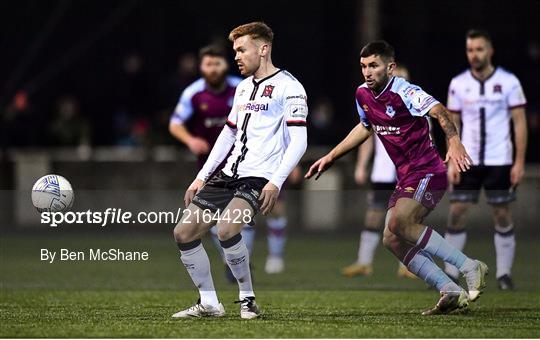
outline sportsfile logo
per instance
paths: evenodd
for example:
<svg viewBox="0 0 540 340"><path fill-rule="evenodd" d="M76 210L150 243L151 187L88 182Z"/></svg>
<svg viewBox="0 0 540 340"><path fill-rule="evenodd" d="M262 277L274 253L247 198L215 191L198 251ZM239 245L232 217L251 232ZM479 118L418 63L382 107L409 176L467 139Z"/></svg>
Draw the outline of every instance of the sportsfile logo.
<svg viewBox="0 0 540 340"><path fill-rule="evenodd" d="M42 212L40 215L40 223L49 225L51 227L56 227L62 224L95 224L104 227L109 224L158 223L178 223L182 215L182 210L180 207L175 213L171 211L149 212L138 212L136 215L129 211L125 211L122 209L108 208L104 211L91 211L91 210L76 212L71 211L63 212Z"/></svg>
<svg viewBox="0 0 540 340"><path fill-rule="evenodd" d="M125 211L122 209L108 208L104 211L93 211L89 210L80 212L42 212L40 216L40 223L49 225L51 227L56 227L63 224L94 224L103 227L112 224L174 224L178 223L182 220L188 223L206 223L224 221L228 223L239 223L246 224L251 221L251 209L234 209L225 211L206 209L193 211L180 208L175 211L152 211L148 212L142 211L135 214L129 211Z"/></svg>

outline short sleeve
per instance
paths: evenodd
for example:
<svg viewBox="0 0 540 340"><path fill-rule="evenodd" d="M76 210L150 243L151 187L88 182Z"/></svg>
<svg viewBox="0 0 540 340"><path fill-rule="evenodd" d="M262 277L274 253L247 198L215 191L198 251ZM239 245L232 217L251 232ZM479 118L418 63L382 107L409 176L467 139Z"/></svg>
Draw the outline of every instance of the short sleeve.
<svg viewBox="0 0 540 340"><path fill-rule="evenodd" d="M510 84L510 89L507 95L507 105L509 109L517 108L518 107L525 106L527 102L525 96L525 95L519 80L514 76Z"/></svg>
<svg viewBox="0 0 540 340"><path fill-rule="evenodd" d="M307 100L307 96L305 91L303 87L299 82L295 81L296 82L290 82L286 87L283 95L283 99L284 113L287 126L306 126L307 122L308 111Z"/></svg>
<svg viewBox="0 0 540 340"><path fill-rule="evenodd" d="M182 124L186 122L186 121L190 119L194 112L192 103L193 93L188 89L183 91L170 119L170 122L176 124Z"/></svg>
<svg viewBox="0 0 540 340"><path fill-rule="evenodd" d="M447 106L448 110L452 111L453 112L461 112L462 108L462 104L458 92L457 84L455 80L453 79L450 84L449 86L448 93Z"/></svg>
<svg viewBox="0 0 540 340"><path fill-rule="evenodd" d="M358 101L359 100L355 100L356 105L358 113L359 114L361 123L367 128L371 128L371 124L368 119L365 113L365 112L360 105Z"/></svg>
<svg viewBox="0 0 540 340"><path fill-rule="evenodd" d="M425 116L433 107L439 103L436 99L416 85L411 84L401 78L397 78L395 86L399 87L396 91L403 101L411 115L416 116Z"/></svg>

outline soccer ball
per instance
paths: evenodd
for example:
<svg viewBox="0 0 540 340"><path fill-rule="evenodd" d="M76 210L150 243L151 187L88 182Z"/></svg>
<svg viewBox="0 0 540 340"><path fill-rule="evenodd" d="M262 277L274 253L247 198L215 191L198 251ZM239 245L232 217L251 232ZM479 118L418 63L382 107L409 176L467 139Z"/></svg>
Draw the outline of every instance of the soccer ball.
<svg viewBox="0 0 540 340"><path fill-rule="evenodd" d="M68 180L61 176L53 174L46 175L37 180L32 189L32 202L39 212L58 212L67 210L72 207L74 200L74 195L72 187Z"/></svg>

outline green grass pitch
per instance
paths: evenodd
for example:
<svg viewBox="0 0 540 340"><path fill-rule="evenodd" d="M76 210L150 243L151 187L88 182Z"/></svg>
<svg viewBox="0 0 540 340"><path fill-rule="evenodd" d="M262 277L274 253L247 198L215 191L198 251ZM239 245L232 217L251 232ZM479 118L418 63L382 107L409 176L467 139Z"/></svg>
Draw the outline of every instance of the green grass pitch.
<svg viewBox="0 0 540 340"><path fill-rule="evenodd" d="M257 241L254 259L254 276L257 299L263 310L261 319L246 321L239 318L236 287L225 282L222 265L210 241L205 243L213 265L213 274L219 296L228 314L222 319L172 320L169 315L192 304L198 296L178 259L177 251L169 233L118 233L102 230L92 234L73 233L59 229L51 229L37 235L32 233L2 235L0 239L1 292L0 297L0 337L221 337L312 337L317 338L354 337L440 337L481 338L540 337L540 279L536 237L519 237L514 276L519 290L512 292L497 291L493 271L489 278L487 291L466 313L444 316L422 317L420 312L434 304L439 296L418 280L398 279L395 275L398 262L381 246L376 255L374 275L368 278L344 278L339 275L340 268L355 259L357 235L292 236L287 247L286 273L281 275L266 275L263 270L266 246L261 232ZM149 251L151 260L145 262L56 262L50 265L39 260L40 248L84 250L91 248ZM472 235L466 250L472 256L482 258L494 270L494 252L490 235L482 241L480 235Z"/></svg>

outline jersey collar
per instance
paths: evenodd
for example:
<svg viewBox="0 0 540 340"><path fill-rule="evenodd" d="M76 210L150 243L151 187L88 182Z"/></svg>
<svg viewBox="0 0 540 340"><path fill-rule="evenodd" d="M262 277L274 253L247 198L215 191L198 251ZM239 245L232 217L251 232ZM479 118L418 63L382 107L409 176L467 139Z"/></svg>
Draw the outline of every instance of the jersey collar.
<svg viewBox="0 0 540 340"><path fill-rule="evenodd" d="M371 90L372 94L374 95L375 99L378 99L381 95L385 93L388 88L391 87L392 84L395 78L395 76L392 76L388 82L383 90L377 95Z"/></svg>
<svg viewBox="0 0 540 340"><path fill-rule="evenodd" d="M273 77L282 71L284 70L280 69L279 70L272 74L258 81L256 81L254 77L252 78L253 84L257 86L261 84L263 82Z"/></svg>
<svg viewBox="0 0 540 340"><path fill-rule="evenodd" d="M490 74L483 80L480 79L476 77L473 73L471 69L469 69L469 72L472 78L481 83L485 83L486 82L497 72L498 68L498 66L495 66L491 74Z"/></svg>

